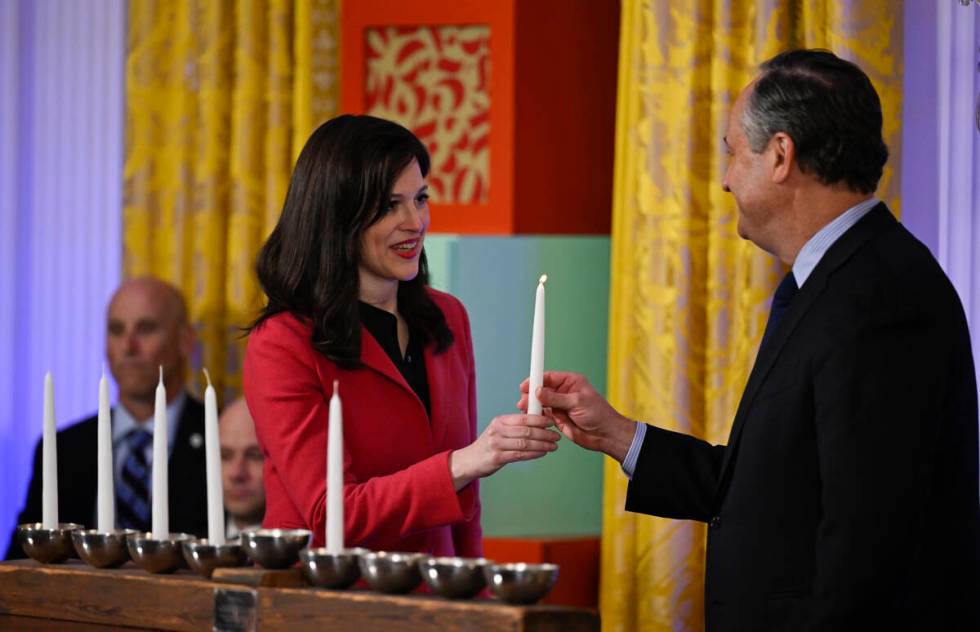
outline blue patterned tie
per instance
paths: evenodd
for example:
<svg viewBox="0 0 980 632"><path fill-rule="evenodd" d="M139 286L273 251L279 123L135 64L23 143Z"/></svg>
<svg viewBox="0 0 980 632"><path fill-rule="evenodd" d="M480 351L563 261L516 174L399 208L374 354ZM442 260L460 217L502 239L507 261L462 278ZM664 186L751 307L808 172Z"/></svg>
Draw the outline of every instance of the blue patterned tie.
<svg viewBox="0 0 980 632"><path fill-rule="evenodd" d="M770 315L767 324L760 346L760 350L763 348L787 310L798 291L797 283L791 269L777 287L773 298Z"/></svg>
<svg viewBox="0 0 980 632"><path fill-rule="evenodd" d="M150 530L150 511L149 496L150 470L144 449L152 440L151 432L143 429L134 429L126 435L125 439L128 445L129 451L122 468L121 478L117 487L117 510L119 527L134 529L144 532Z"/></svg>

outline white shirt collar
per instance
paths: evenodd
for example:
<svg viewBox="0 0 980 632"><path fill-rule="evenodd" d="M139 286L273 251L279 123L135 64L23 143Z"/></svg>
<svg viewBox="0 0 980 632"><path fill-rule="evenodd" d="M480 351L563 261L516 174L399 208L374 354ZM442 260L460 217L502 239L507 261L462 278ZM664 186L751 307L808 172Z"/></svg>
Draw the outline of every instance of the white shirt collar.
<svg viewBox="0 0 980 632"><path fill-rule="evenodd" d="M143 420L137 420L122 403L118 402L112 411L112 437L114 445L118 445L133 429L142 428L150 432L153 430L152 415L148 418ZM172 450L175 440L180 417L187 397L184 389L169 403L166 410L168 423L168 445Z"/></svg>
<svg viewBox="0 0 980 632"><path fill-rule="evenodd" d="M880 202L877 198L872 197L850 208L818 231L801 249L792 267L793 275L800 289L830 247L850 228Z"/></svg>

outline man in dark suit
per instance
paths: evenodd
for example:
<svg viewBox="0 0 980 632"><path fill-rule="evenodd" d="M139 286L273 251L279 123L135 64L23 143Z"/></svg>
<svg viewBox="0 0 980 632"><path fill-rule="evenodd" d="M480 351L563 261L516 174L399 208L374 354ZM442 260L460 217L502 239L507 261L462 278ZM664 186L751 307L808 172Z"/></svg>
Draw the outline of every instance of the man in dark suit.
<svg viewBox="0 0 980 632"><path fill-rule="evenodd" d="M155 278L141 278L125 282L114 294L107 311L107 357L120 394L112 415L117 528L150 529L149 475L152 464L152 422L159 367L163 367L169 419L169 510L171 531L207 536L203 405L184 392L187 362L194 340L184 301L178 289ZM96 415L58 431L59 520L96 528L97 460L97 419ZM32 478L24 507L17 524L41 521L41 442L35 450ZM24 557L14 534L7 549L7 559Z"/></svg>
<svg viewBox="0 0 980 632"><path fill-rule="evenodd" d="M630 478L625 506L629 511L708 522L705 593L707 630L980 630L978 446L977 391L967 323L956 292L929 252L873 196L887 158L879 98L860 68L825 51L792 51L769 60L733 105L726 137L730 163L723 184L739 204L738 232L792 268L775 293L771 316L726 444L716 447L696 438L625 419L578 374L547 372L539 398L566 435L580 445L613 456Z"/></svg>

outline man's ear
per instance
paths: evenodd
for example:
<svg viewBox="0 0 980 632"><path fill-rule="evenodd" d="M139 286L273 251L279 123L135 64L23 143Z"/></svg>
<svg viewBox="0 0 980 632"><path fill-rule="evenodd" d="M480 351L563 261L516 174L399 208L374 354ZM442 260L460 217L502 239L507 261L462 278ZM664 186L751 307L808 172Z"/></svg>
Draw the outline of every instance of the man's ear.
<svg viewBox="0 0 980 632"><path fill-rule="evenodd" d="M795 165L795 143L785 132L777 132L770 141L770 148L772 152L772 171L771 176L773 183L780 184L784 183L790 175Z"/></svg>

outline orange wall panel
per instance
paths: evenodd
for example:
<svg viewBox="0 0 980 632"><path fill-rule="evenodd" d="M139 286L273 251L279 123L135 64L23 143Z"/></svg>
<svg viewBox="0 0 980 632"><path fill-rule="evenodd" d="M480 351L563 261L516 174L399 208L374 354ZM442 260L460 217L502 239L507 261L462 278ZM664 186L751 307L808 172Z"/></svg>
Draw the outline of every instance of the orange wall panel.
<svg viewBox="0 0 980 632"><path fill-rule="evenodd" d="M608 234L610 223L619 3L588 0L419 0L396 3L389 0L344 0L341 15L341 107L344 112L370 112L403 122L429 144L433 157L432 232L471 234Z"/></svg>

